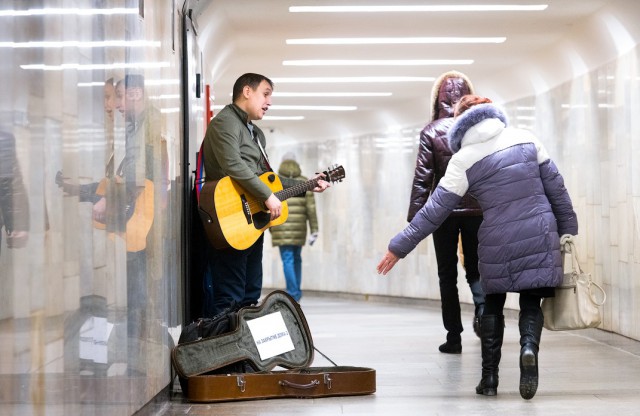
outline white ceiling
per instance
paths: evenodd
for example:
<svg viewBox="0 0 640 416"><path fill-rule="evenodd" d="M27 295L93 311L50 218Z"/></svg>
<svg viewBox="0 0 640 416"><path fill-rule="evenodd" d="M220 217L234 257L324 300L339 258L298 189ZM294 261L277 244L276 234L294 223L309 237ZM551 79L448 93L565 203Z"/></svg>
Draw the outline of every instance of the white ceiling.
<svg viewBox="0 0 640 416"><path fill-rule="evenodd" d="M204 58L205 82L211 85L217 105L228 104L233 81L244 72L258 72L276 80L275 92L392 92L390 97L346 98L302 98L274 97L273 105L318 105L356 106L358 110L346 112L290 110L269 110L268 116L305 116L303 121L260 121L260 125L282 135L302 139L364 133L393 127L420 124L429 121L428 103L432 82L333 84L306 83L298 84L278 83L276 79L284 77L359 76L399 76L436 77L446 70L455 69L466 73L475 84L477 92L499 101L507 101L524 94L531 94L532 83L531 79L518 79L517 72L508 69L521 67L534 60L541 61L544 54L574 36L582 36L578 29L590 27L586 23L613 1L599 0L545 0L427 1L405 0L398 4L549 4L545 11L521 12L306 13L289 13L289 6L322 5L395 5L397 1L359 0L324 2L308 0L196 0L191 3ZM506 42L498 44L415 45L286 45L286 39L297 38L369 37L507 37ZM472 59L472 65L418 66L381 66L373 67L351 66L283 66L282 61L302 59L400 59ZM621 1L633 5L636 16L639 2Z"/></svg>

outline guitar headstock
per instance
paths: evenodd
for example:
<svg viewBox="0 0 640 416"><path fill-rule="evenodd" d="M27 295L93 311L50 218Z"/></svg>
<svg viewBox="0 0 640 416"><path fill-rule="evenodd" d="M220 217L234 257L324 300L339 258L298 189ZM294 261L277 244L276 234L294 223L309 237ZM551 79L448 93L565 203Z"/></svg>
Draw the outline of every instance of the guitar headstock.
<svg viewBox="0 0 640 416"><path fill-rule="evenodd" d="M328 168L323 172L325 176L324 180L328 182L341 182L345 177L345 171L342 165L333 165Z"/></svg>

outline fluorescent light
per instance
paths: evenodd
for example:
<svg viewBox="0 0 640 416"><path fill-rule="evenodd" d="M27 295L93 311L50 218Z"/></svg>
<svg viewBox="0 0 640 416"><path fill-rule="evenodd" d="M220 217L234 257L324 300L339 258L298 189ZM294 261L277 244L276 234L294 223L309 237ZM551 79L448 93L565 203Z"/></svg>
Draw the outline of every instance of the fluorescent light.
<svg viewBox="0 0 640 416"><path fill-rule="evenodd" d="M268 109L273 110L293 110L316 111L353 111L358 108L355 106L322 106L300 105L273 105Z"/></svg>
<svg viewBox="0 0 640 416"><path fill-rule="evenodd" d="M164 108L160 109L160 112L164 114L171 113L176 113L180 112L180 108L174 107L172 108Z"/></svg>
<svg viewBox="0 0 640 416"><path fill-rule="evenodd" d="M151 100L172 99L178 99L180 98L180 94L161 94L163 95L155 96L149 96L148 98Z"/></svg>
<svg viewBox="0 0 640 416"><path fill-rule="evenodd" d="M568 104L561 104L561 108L566 109L584 109L588 108L588 105L586 104L574 104L576 105Z"/></svg>
<svg viewBox="0 0 640 416"><path fill-rule="evenodd" d="M314 111L352 111L357 110L357 106L316 106L294 105L273 105L268 109L273 110L291 110ZM213 105L212 108L215 110L223 109L226 105Z"/></svg>
<svg viewBox="0 0 640 416"><path fill-rule="evenodd" d="M43 9L13 10L0 10L0 17L5 16L27 16L50 15L105 15L128 14L139 14L139 8L119 8L97 9L75 8L45 8Z"/></svg>
<svg viewBox="0 0 640 416"><path fill-rule="evenodd" d="M0 48L57 48L72 47L85 48L108 47L161 47L161 41L135 41L113 40L111 41L91 41L87 42L75 41L41 41L19 42L0 42Z"/></svg>
<svg viewBox="0 0 640 416"><path fill-rule="evenodd" d="M442 65L471 65L474 61L470 59L458 60L432 59L428 59L426 60L289 60L283 61L283 65L288 66L419 66Z"/></svg>
<svg viewBox="0 0 640 416"><path fill-rule="evenodd" d="M267 121L279 121L284 120L297 121L302 120L306 117L302 116L265 116L261 119Z"/></svg>
<svg viewBox="0 0 640 416"><path fill-rule="evenodd" d="M97 81L95 82L81 82L77 83L77 87L102 87L105 85L105 81Z"/></svg>
<svg viewBox="0 0 640 416"><path fill-rule="evenodd" d="M180 79L145 79L145 86L150 86L169 85L179 85L180 83Z"/></svg>
<svg viewBox="0 0 640 416"><path fill-rule="evenodd" d="M286 83L379 83L402 82L432 82L436 79L433 77L422 77L400 76L372 76L370 77L294 77L272 78L272 80L275 84Z"/></svg>
<svg viewBox="0 0 640 416"><path fill-rule="evenodd" d="M145 86L173 85L179 85L180 81L179 79L145 79ZM76 85L79 87L93 87L100 86L100 87L104 86L104 81L95 81L93 82L80 82Z"/></svg>
<svg viewBox="0 0 640 416"><path fill-rule="evenodd" d="M101 70L131 68L149 68L168 67L170 62L143 62L141 63L125 63L103 64L86 64L88 65L74 63L70 63L58 65L35 64L21 65L21 69L33 69L47 71L57 71L69 69L82 70Z"/></svg>
<svg viewBox="0 0 640 416"><path fill-rule="evenodd" d="M296 13L318 12L323 13L327 13L342 12L346 13L351 12L467 12L490 11L540 11L544 10L549 6L546 4L539 4L537 5L411 5L389 6L293 6L289 7L289 12Z"/></svg>
<svg viewBox="0 0 640 416"><path fill-rule="evenodd" d="M484 43L502 43L506 41L506 37L401 37L396 38L316 38L286 39L287 44L311 45L352 45L375 44L443 44Z"/></svg>
<svg viewBox="0 0 640 416"><path fill-rule="evenodd" d="M274 92L271 96L278 97L344 97L385 97L390 96L393 94L390 92L325 92Z"/></svg>

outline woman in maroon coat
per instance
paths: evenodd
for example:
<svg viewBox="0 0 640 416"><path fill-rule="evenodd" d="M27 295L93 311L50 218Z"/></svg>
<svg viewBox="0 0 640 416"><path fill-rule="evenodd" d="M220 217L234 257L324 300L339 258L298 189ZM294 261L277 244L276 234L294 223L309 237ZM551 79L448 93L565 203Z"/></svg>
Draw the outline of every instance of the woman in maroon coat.
<svg viewBox="0 0 640 416"><path fill-rule="evenodd" d="M469 195L465 195L459 204L445 221L433 234L433 239L438 269L443 324L447 332L446 342L439 347L440 352L458 354L462 352L461 335L463 329L457 284L458 276L458 243L461 239L464 256L464 264L467 282L471 290L475 307L473 326L475 333L479 336L479 326L485 300L480 281L477 251L478 242L477 233L482 221L482 211L476 200ZM407 220L410 222L418 211L423 207L444 175L449 161L453 153L448 146L447 133L453 122L453 108L457 101L464 95L473 93L473 87L469 79L461 72L451 71L443 74L435 81L431 96L431 122L425 126L420 135L420 142Z"/></svg>

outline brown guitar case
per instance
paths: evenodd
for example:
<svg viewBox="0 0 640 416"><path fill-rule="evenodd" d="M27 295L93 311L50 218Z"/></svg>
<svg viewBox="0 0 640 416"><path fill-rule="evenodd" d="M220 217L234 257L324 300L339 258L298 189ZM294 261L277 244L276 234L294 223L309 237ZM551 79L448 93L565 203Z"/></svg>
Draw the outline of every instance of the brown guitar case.
<svg viewBox="0 0 640 416"><path fill-rule="evenodd" d="M307 322L297 302L283 291L273 291L259 305L242 308L237 312L237 328L227 333L177 345L172 352L172 362L177 374L187 382L186 399L196 402L206 402L294 397L320 397L369 394L374 393L376 388L374 369L358 367L339 366L331 367L308 367L313 361L313 342ZM255 340L248 323L255 318L281 315L294 349L262 360L257 344L265 340ZM257 373L210 374L215 370L241 361L248 362ZM277 365L287 370L281 371L272 371Z"/></svg>

